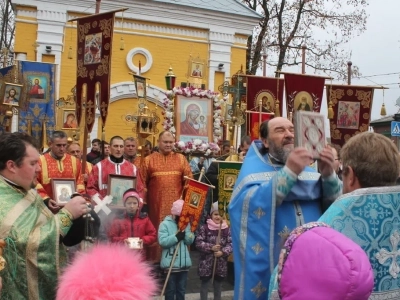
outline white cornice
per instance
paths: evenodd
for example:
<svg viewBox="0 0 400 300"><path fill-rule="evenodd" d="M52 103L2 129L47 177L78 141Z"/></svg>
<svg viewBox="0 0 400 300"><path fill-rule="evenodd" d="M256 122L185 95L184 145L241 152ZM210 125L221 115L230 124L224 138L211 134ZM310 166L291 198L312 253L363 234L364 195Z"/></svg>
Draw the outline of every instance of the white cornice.
<svg viewBox="0 0 400 300"><path fill-rule="evenodd" d="M147 22L163 23L168 24L209 30L213 27L219 28L224 32L228 32L232 34L239 34L250 35L255 25L257 25L258 18L231 14L228 7L226 12L218 12L205 9L181 6L172 4L149 1L116 0L112 1L106 0L102 0L101 5L101 12L113 10L124 7L129 8L124 13L124 18ZM43 1L37 0L12 0L15 5L37 6L38 10L51 10L64 12L68 11L70 12L94 14L94 0L47 0ZM116 15L120 16L121 12Z"/></svg>

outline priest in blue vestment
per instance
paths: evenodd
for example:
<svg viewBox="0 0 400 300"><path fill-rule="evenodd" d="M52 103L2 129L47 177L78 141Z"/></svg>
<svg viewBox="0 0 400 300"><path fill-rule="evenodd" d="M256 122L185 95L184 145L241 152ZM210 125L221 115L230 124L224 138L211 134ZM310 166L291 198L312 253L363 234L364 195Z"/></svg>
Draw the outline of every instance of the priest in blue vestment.
<svg viewBox="0 0 400 300"><path fill-rule="evenodd" d="M291 230L303 224L318 220L323 210L341 194L342 185L334 170L334 157L330 148L325 148L321 153L318 163L321 175L308 166L314 161L311 153L302 147L294 148L294 126L289 120L279 117L262 123L260 130L262 140L253 142L246 156L234 189L229 207L234 254L235 272L235 283L234 300L267 299L270 276L278 260L280 249Z"/></svg>

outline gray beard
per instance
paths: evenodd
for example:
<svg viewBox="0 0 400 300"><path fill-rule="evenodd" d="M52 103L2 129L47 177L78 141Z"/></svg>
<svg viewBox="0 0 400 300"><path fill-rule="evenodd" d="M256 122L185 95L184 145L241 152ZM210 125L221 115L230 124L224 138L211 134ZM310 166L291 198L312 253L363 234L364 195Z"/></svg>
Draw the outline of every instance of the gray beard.
<svg viewBox="0 0 400 300"><path fill-rule="evenodd" d="M290 149L284 149L283 147L279 147L271 141L268 141L269 151L270 154L276 159L284 164L286 163L288 157L292 150Z"/></svg>

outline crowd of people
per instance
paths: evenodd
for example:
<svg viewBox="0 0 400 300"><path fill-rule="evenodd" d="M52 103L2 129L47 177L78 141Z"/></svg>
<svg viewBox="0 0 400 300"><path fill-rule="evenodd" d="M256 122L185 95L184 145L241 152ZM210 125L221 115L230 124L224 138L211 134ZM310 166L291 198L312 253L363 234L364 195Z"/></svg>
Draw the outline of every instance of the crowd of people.
<svg viewBox="0 0 400 300"><path fill-rule="evenodd" d="M334 145L325 146L316 162L307 149L294 146L294 126L288 119L277 117L260 124L261 139L253 141L247 136L243 137L239 149L233 152L229 142L224 142L218 159L194 157L189 163L186 157L172 149L176 139L171 132L161 132L156 150L148 141L138 156L138 142L134 137L113 136L108 143L95 139L86 158L86 167L82 169L82 150L78 142L68 143L66 132L54 131L50 137L48 152L40 154L32 138L24 133L5 133L0 135L0 238L6 265L1 272L1 299L90 299L81 297L91 294L93 299L148 299L163 289L166 300L185 299L188 271L193 265L190 248L194 246L199 253L198 276L201 283L200 300L208 299L209 284L212 284L214 299L221 299L221 282L227 278L230 270L229 258L233 253L234 271L234 299L312 300L319 299L400 299L398 256L400 237L400 188L396 184L400 174L400 158L398 150L391 140L380 134L367 131L350 138L341 149ZM182 232L177 225L185 202L181 200L185 185L185 177L193 177L205 170L203 181L218 187L218 160L232 160L231 153L238 152L237 158L243 162L239 175L231 184L232 195L229 207L230 225L220 214L218 207L218 191L209 192L203 210L204 218L195 232L190 231L190 223ZM109 196L109 175L121 175L134 181L134 187L124 191L121 201L122 205L109 211L99 204ZM56 199L55 180L74 180L76 190L63 204ZM89 223L93 225L97 245L90 250L80 251L87 237ZM97 280L104 283L97 289ZM132 289L132 281L138 282Z"/></svg>

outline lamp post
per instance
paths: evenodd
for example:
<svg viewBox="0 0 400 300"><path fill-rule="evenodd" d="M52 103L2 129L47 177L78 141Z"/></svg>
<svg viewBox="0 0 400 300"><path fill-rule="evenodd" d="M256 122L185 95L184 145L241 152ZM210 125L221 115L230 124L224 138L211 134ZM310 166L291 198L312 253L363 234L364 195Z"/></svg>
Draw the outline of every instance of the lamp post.
<svg viewBox="0 0 400 300"><path fill-rule="evenodd" d="M171 66L170 66L169 70L165 77L166 85L167 90L171 90L175 87L176 77Z"/></svg>

